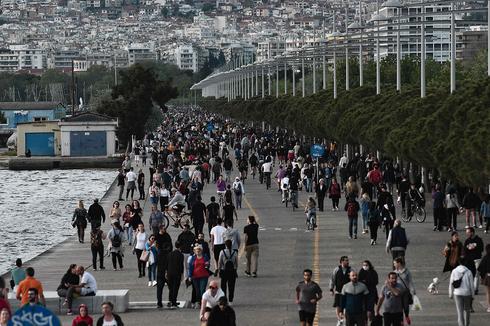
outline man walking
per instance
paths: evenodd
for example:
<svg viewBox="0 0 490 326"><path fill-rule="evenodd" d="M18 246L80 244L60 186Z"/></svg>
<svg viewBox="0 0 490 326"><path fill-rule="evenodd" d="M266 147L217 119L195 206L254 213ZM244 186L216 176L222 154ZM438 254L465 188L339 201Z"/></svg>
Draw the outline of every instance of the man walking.
<svg viewBox="0 0 490 326"><path fill-rule="evenodd" d="M342 306L341 304L342 311L341 316L345 317L346 326L366 326L366 316L367 318L366 310L367 296L369 292L365 284L361 282L358 282L358 273L352 270L349 275L350 282L344 285L341 292L342 296Z"/></svg>
<svg viewBox="0 0 490 326"><path fill-rule="evenodd" d="M303 272L303 281L298 284L296 288L296 304L298 305L300 322L300 326L312 326L315 316L317 308L317 303L322 297L322 291L318 284L312 280L312 270L306 268Z"/></svg>
<svg viewBox="0 0 490 326"><path fill-rule="evenodd" d="M467 260L474 261L476 270L479 266L482 258L482 253L484 249L484 245L482 239L477 235L476 235L474 227L466 227L466 233L467 237L464 243L463 250L463 255ZM479 277L478 273L475 273L474 280L474 288L475 294L478 294Z"/></svg>
<svg viewBox="0 0 490 326"><path fill-rule="evenodd" d="M381 291L380 297L376 309L376 315L380 315L380 310L383 305L384 310L383 317L385 326L400 326L403 322L403 303L402 301L404 289L403 285L397 283L397 274L394 272L389 272L387 280Z"/></svg>
<svg viewBox="0 0 490 326"><path fill-rule="evenodd" d="M149 224L152 230L152 234L156 235L157 234L159 233L159 228L161 227L159 226L163 224L164 217L161 211L159 211L157 205L155 204L151 206L151 211L149 219Z"/></svg>
<svg viewBox="0 0 490 326"><path fill-rule="evenodd" d="M358 213L360 209L360 208L359 204L354 196L350 196L347 201L344 209L347 213L347 215L349 223L349 239L353 239L351 238L357 239L357 235Z"/></svg>
<svg viewBox="0 0 490 326"><path fill-rule="evenodd" d="M196 234L202 233L205 221L206 211L207 210L206 206L202 201L202 199L200 195L197 196L197 201L193 204L191 212L191 217L192 221Z"/></svg>
<svg viewBox="0 0 490 326"><path fill-rule="evenodd" d="M436 184L434 191L432 192L433 204L433 210L434 226L433 231L438 231L436 230L442 231L442 228L445 217L444 203L445 197L441 190L441 188L440 184Z"/></svg>
<svg viewBox="0 0 490 326"><path fill-rule="evenodd" d="M105 214L104 210L100 204L99 205L99 200L96 198L93 203L89 208L88 213L88 219L91 224L91 228L94 229L101 226L102 223L105 223Z"/></svg>
<svg viewBox="0 0 490 326"><path fill-rule="evenodd" d="M136 188L137 175L134 172L132 166L129 171L129 172L126 173L127 186L126 189L126 200L127 202L129 193L131 193L131 200L133 200L134 192L134 191Z"/></svg>
<svg viewBox="0 0 490 326"><path fill-rule="evenodd" d="M406 235L406 231L401 225L401 220L395 220L393 229L389 233L386 245L386 249L387 253L391 253L393 259L400 257L405 257L406 249L409 242Z"/></svg>
<svg viewBox="0 0 490 326"><path fill-rule="evenodd" d="M244 227L244 237L246 257L246 269L245 274L250 277L250 276L257 277L257 273L259 252L259 244L258 235L259 225L256 223L255 216L250 215L252 216L248 216L248 225Z"/></svg>
<svg viewBox="0 0 490 326"><path fill-rule="evenodd" d="M212 228L217 225L217 219L221 217L220 210L220 206L217 202L216 204L216 199L213 195L210 198L211 203L207 205L206 216L206 221L208 224L208 232L210 233Z"/></svg>
<svg viewBox="0 0 490 326"><path fill-rule="evenodd" d="M119 187L119 193L118 200L121 201L123 200L122 195L123 197L125 183L125 179L126 177L123 170L121 169L119 169L119 173L117 177L118 182L117 186Z"/></svg>
<svg viewBox="0 0 490 326"><path fill-rule="evenodd" d="M187 271L188 267L187 261L189 257L192 253L192 247L196 239L196 236L190 231L190 227L188 223L184 224L184 229L179 235L177 239L177 243L178 241L180 246L180 251L183 255L184 262L186 262L184 267L185 275L187 275Z"/></svg>
<svg viewBox="0 0 490 326"><path fill-rule="evenodd" d="M184 271L184 256L180 249L181 245L179 241L176 241L174 250L168 254L168 264L167 268L166 279L168 283L169 291L169 301L168 305L170 309L174 309L178 306L177 301L178 294L181 281L182 275Z"/></svg>
<svg viewBox="0 0 490 326"><path fill-rule="evenodd" d="M343 318L342 313L342 299L341 292L344 285L350 281L349 275L352 270L349 264L349 258L346 256L342 256L340 259L340 265L334 269L331 277L330 284L330 291L332 296L334 296L334 302L333 307L336 308L336 313L339 323L342 323Z"/></svg>
<svg viewBox="0 0 490 326"><path fill-rule="evenodd" d="M162 294L164 286L166 281L165 276L167 270L168 264L168 254L173 250L171 237L166 231L165 225L161 225L159 233L155 235L155 239L157 246L158 251L157 260L157 308L163 308L162 299Z"/></svg>

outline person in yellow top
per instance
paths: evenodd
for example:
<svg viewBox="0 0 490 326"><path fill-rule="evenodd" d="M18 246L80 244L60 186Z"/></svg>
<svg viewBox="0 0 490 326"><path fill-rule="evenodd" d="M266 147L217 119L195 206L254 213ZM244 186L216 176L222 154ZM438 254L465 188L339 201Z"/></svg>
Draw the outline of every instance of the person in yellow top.
<svg viewBox="0 0 490 326"><path fill-rule="evenodd" d="M19 283L16 294L16 298L21 301L21 307L29 302L29 294L28 296L29 289L33 288L37 290L37 294L39 299L43 306L46 306L46 302L43 293L43 287L40 281L34 278L34 270L31 266L26 269L26 275L27 275L25 279Z"/></svg>

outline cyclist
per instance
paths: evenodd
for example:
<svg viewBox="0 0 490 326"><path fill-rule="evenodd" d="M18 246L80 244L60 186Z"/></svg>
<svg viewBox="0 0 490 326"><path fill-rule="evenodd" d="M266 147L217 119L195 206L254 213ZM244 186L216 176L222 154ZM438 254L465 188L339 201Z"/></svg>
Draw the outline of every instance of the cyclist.
<svg viewBox="0 0 490 326"><path fill-rule="evenodd" d="M409 217L413 215L412 207L424 207L425 205L425 200L423 196L417 188L415 184L411 182L410 188L408 192L408 199L409 203L407 209L407 216L410 216Z"/></svg>
<svg viewBox="0 0 490 326"><path fill-rule="evenodd" d="M282 190L281 181L286 175L287 173L285 169L284 169L282 165L279 165L279 169L276 172L275 176L277 179L278 191L280 191ZM289 183L289 180L288 181Z"/></svg>
<svg viewBox="0 0 490 326"><path fill-rule="evenodd" d="M172 197L170 201L167 206L167 209L174 213L176 217L176 222L175 220L174 226L178 226L180 223L180 215L182 211L186 206L185 196L177 189L173 187L171 191Z"/></svg>
<svg viewBox="0 0 490 326"><path fill-rule="evenodd" d="M224 204L224 195L226 191L226 183L221 174L218 178L218 179L216 182L217 193L219 198L219 202L220 206L223 206Z"/></svg>
<svg viewBox="0 0 490 326"><path fill-rule="evenodd" d="M308 224L312 225L313 230L317 227L316 222L316 203L313 197L309 197L307 203L305 207L305 211L307 218L307 226Z"/></svg>
<svg viewBox="0 0 490 326"><path fill-rule="evenodd" d="M405 208L407 201L408 203L408 192L410 189L410 183L405 175L403 175L400 184L398 188L398 200L399 204L401 202L403 212L404 210L405 212Z"/></svg>
<svg viewBox="0 0 490 326"><path fill-rule="evenodd" d="M293 206L293 207L298 208L298 192L299 184L300 180L298 171L293 171L289 180L290 200Z"/></svg>
<svg viewBox="0 0 490 326"><path fill-rule="evenodd" d="M282 193L282 203L284 203L288 197L289 185L289 177L286 173L280 180L280 189Z"/></svg>

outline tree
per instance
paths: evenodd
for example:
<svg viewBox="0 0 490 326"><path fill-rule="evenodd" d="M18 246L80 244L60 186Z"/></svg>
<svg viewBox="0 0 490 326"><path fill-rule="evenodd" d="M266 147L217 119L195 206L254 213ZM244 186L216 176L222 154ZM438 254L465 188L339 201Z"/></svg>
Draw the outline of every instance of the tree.
<svg viewBox="0 0 490 326"><path fill-rule="evenodd" d="M163 108L166 102L172 98L177 97L178 93L176 88L172 86L169 80L163 81L157 79L154 70L137 64L120 73L120 84L113 88L110 99L102 100L96 111L100 113L119 118L118 138L122 144L127 144L131 136L134 135L139 139L143 138L145 132L145 128L155 106Z"/></svg>

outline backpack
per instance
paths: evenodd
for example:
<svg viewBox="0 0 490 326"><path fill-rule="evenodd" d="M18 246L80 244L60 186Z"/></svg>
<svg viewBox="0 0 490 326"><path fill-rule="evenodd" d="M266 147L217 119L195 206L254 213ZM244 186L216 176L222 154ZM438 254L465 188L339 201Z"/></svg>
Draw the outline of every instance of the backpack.
<svg viewBox="0 0 490 326"><path fill-rule="evenodd" d="M347 213L348 217L353 217L357 216L356 202L349 202L347 205Z"/></svg>
<svg viewBox="0 0 490 326"><path fill-rule="evenodd" d="M97 248L103 245L102 240L102 233L99 229L99 231L93 232L91 232L91 240L90 238L91 243L91 247L96 248Z"/></svg>
<svg viewBox="0 0 490 326"><path fill-rule="evenodd" d="M234 249L229 257L226 254L225 250L223 250L224 255L226 260L225 263L224 268L224 272L228 274L231 274L235 272L234 264L232 260L232 258L235 253Z"/></svg>
<svg viewBox="0 0 490 326"><path fill-rule="evenodd" d="M111 241L113 247L116 248L120 247L122 243L120 235L120 230L119 233L116 233L116 229L113 228L114 232L114 235Z"/></svg>
<svg viewBox="0 0 490 326"><path fill-rule="evenodd" d="M372 184L377 185L382 182L382 176L380 171L376 169L375 169L371 171L369 175L369 180Z"/></svg>
<svg viewBox="0 0 490 326"><path fill-rule="evenodd" d="M238 183L238 186L235 188L234 189L235 194L238 195L242 194L242 188L241 183Z"/></svg>

